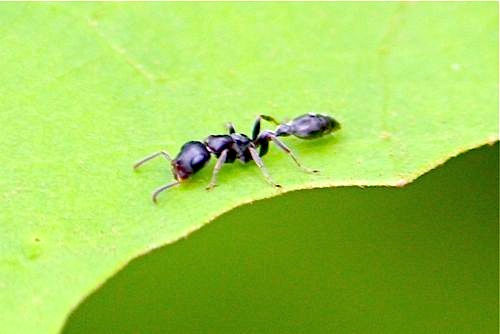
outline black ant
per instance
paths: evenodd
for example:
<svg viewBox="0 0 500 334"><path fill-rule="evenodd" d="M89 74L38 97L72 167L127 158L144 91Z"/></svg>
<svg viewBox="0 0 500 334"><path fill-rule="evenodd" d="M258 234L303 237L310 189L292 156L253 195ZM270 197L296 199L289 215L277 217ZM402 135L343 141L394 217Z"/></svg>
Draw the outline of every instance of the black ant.
<svg viewBox="0 0 500 334"><path fill-rule="evenodd" d="M210 135L203 142L197 141L189 141L182 146L178 155L173 160L166 151L161 151L146 157L133 166L135 170L151 159L162 156L171 163L173 176L176 180L155 190L152 195L153 202L157 202L158 195L165 190L179 184L190 177L206 165L213 153L218 159L214 168L211 180L206 190L215 188L217 175L224 163L232 163L238 158L243 164L253 160L261 170L268 183L275 187L282 187L272 180L261 158L268 152L270 140L274 143L294 160L298 167L309 173L317 173L318 171L307 168L302 165L291 150L278 138L291 135L303 139L311 139L320 137L340 129L340 123L331 117L323 114L308 113L300 116L287 123L280 124L272 116L259 115L254 124L251 139L244 134L236 132L234 127L230 122L227 126L229 134L221 135ZM278 125L275 131L264 130L260 133L261 119Z"/></svg>

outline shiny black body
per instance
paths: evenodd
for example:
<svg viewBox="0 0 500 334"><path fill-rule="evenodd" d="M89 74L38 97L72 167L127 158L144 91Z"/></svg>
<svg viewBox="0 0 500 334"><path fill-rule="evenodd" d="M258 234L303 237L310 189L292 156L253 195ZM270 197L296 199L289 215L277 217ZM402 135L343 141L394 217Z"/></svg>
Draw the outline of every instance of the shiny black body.
<svg viewBox="0 0 500 334"><path fill-rule="evenodd" d="M211 156L210 153L202 142L196 141L191 141L184 144L175 159L171 161L172 169L173 174L176 179L180 181L188 178L202 168L209 161Z"/></svg>
<svg viewBox="0 0 500 334"><path fill-rule="evenodd" d="M241 133L237 133L232 125L228 125L229 134L220 135L210 135L203 142L197 141L190 141L183 145L178 155L173 159L163 150L143 159L134 165L135 170L146 162L158 156L162 156L170 161L175 181L159 188L153 194L154 203L159 193L173 186L190 177L206 165L209 161L212 153L217 157L217 162L214 168L211 181L207 189L211 189L216 186L216 177L223 164L232 163L237 160L243 163L254 161L261 170L267 181L273 186L280 187L271 178L261 159L268 151L270 140L292 158L298 167L307 172L318 172L313 170L303 167L293 153L278 137L289 136L291 135L303 139L311 139L320 137L340 129L340 124L334 119L328 115L309 113L298 117L287 123L278 123L273 117L264 115L258 116L254 124L251 138ZM275 131L265 130L260 132L261 119L278 125Z"/></svg>
<svg viewBox="0 0 500 334"><path fill-rule="evenodd" d="M322 114L310 113L296 117L291 122L279 124L273 117L262 115L258 117L255 123L253 131L253 139L257 146L260 146L260 151L259 155L262 156L268 152L269 142L273 137L288 136L292 135L302 139L315 139L340 129L341 127L340 123L330 116ZM266 131L260 132L260 120L262 119L277 124L278 126L274 132L270 131Z"/></svg>
<svg viewBox="0 0 500 334"><path fill-rule="evenodd" d="M314 139L323 136L339 129L340 129L340 124L330 116L312 113L310 113L298 117L288 123L279 125L275 132L276 136L287 136L291 135L303 139Z"/></svg>

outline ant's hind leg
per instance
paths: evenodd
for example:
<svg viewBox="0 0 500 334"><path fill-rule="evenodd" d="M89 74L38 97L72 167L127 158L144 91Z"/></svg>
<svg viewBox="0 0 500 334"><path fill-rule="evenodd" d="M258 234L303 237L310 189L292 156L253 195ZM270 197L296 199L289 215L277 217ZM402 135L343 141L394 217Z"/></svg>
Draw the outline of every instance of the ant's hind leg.
<svg viewBox="0 0 500 334"><path fill-rule="evenodd" d="M319 170L311 169L303 166L295 155L290 149L288 146L287 146L280 140L275 136L271 134L268 134L269 138L280 148L287 154L292 158L299 168L308 173L319 173Z"/></svg>
<svg viewBox="0 0 500 334"><path fill-rule="evenodd" d="M266 168L262 160L257 152L254 148L250 147L249 146L250 155L251 153L252 158L257 165L260 169L265 178L268 183L275 187L281 188L281 185L277 184L273 181Z"/></svg>
<svg viewBox="0 0 500 334"><path fill-rule="evenodd" d="M226 160L228 149L224 149L226 150L223 150L217 161L213 171L211 180L209 184L206 188L206 190L210 190L214 188L217 184L216 185L217 179L217 175L222 167L222 166Z"/></svg>
<svg viewBox="0 0 500 334"><path fill-rule="evenodd" d="M256 140L260 132L261 122L261 120L263 120L274 123L276 125L277 125L281 124L272 117L267 115L259 115L256 119L254 123L254 126L252 132L252 140Z"/></svg>
<svg viewBox="0 0 500 334"><path fill-rule="evenodd" d="M161 151L159 152L158 152L146 157L139 161L134 164L133 167L135 170L145 163L161 155L167 160L169 161L169 162L173 160L171 158L166 151Z"/></svg>

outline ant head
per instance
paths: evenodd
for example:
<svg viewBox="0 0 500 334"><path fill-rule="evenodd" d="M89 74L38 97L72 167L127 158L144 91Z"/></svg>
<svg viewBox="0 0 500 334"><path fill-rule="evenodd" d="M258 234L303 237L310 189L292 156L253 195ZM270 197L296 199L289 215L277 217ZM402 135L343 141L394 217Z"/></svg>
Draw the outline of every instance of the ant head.
<svg viewBox="0 0 500 334"><path fill-rule="evenodd" d="M176 180L181 181L186 179L190 177L193 173L191 168L185 168L188 167L184 165L181 160L172 160L171 166L172 164L172 171L173 175Z"/></svg>

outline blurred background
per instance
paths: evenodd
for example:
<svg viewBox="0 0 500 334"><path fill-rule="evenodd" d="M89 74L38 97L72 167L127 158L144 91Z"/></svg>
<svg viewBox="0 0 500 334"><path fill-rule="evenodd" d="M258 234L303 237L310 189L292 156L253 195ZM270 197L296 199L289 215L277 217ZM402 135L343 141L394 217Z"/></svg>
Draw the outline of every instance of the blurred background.
<svg viewBox="0 0 500 334"><path fill-rule="evenodd" d="M363 332L404 333L498 333L498 258L499 148L497 144L472 151L453 159L404 188L338 188L301 191L247 205L227 213L187 238L135 260L92 295L72 314L63 333L225 333L312 332L359 333Z"/></svg>

